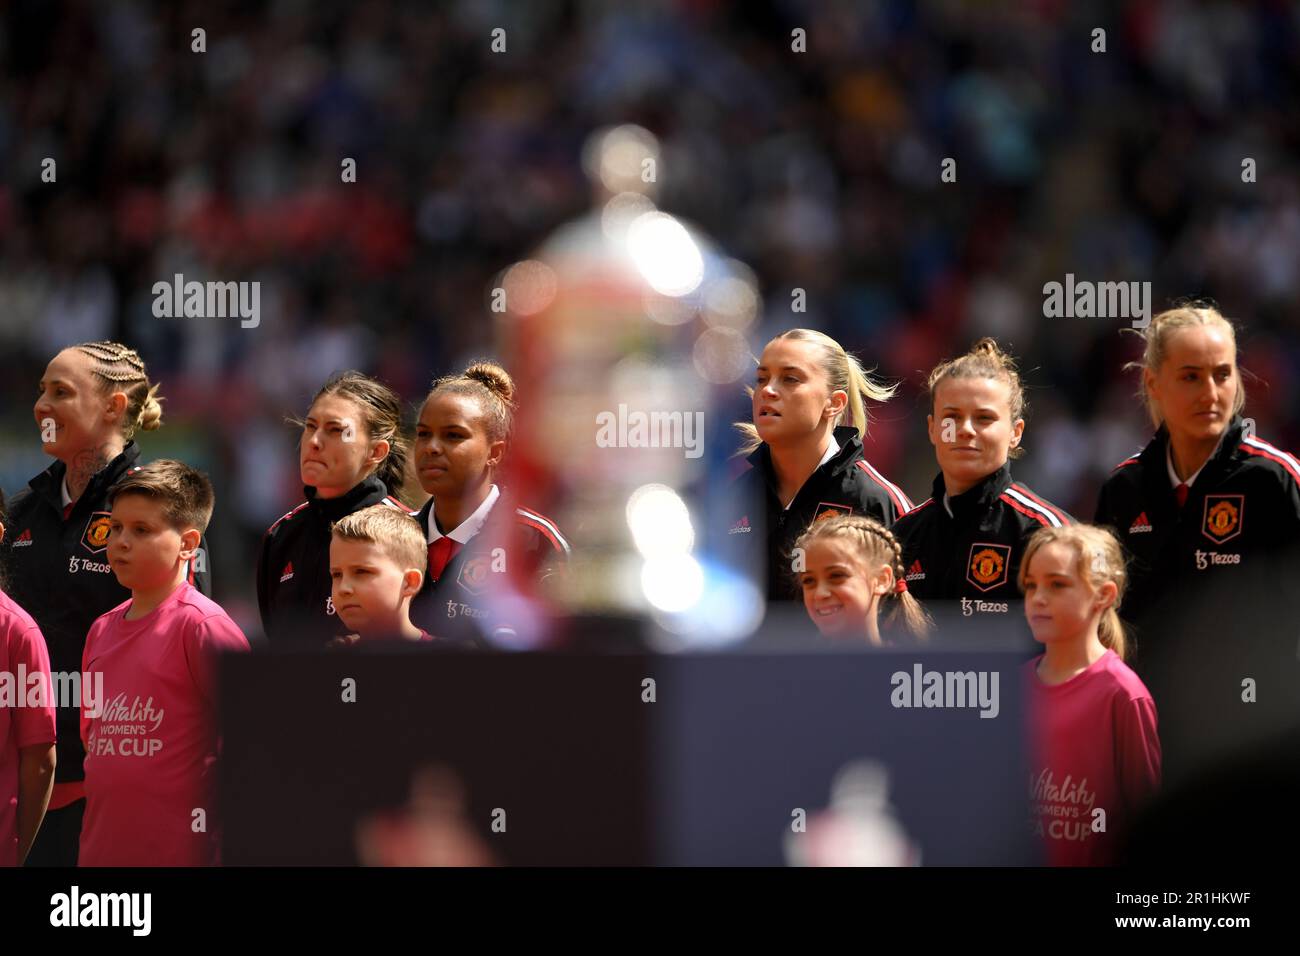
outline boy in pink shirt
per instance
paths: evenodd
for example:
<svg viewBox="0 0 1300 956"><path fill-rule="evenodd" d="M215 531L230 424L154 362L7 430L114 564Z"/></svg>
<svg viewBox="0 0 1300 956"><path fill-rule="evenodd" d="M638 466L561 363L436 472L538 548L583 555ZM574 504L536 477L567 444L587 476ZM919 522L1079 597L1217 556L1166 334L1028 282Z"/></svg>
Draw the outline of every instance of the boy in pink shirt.
<svg viewBox="0 0 1300 956"><path fill-rule="evenodd" d="M23 863L45 815L54 782L56 727L48 652L43 636L31 616L0 590L0 680L8 686L0 686L0 867L13 867ZM0 519L4 513L4 497L0 493ZM0 540L5 526L0 522Z"/></svg>
<svg viewBox="0 0 1300 956"><path fill-rule="evenodd" d="M1161 753L1154 700L1138 676L1123 661L1125 632L1116 612L1127 576L1119 541L1105 529L1084 525L1042 529L1030 538L1020 570L1020 584L1025 596L1025 614L1036 639L1044 644L1046 652L1027 665L1028 711L1032 725L1029 790L1033 828L1045 848L1048 864L1056 866L1106 865L1115 862L1116 847L1137 811L1159 786Z"/></svg>
<svg viewBox="0 0 1300 956"><path fill-rule="evenodd" d="M82 712L82 737L86 747L85 780L87 804L80 844L81 866L184 866L216 863L217 831L213 800L218 741L215 719L215 666L218 653L249 650L248 640L220 607L185 580L186 563L194 557L213 510L213 490L206 476L179 461L159 460L128 474L111 489L108 561L120 584L132 590L132 598L95 620L87 636L82 672L103 674L102 713Z"/></svg>

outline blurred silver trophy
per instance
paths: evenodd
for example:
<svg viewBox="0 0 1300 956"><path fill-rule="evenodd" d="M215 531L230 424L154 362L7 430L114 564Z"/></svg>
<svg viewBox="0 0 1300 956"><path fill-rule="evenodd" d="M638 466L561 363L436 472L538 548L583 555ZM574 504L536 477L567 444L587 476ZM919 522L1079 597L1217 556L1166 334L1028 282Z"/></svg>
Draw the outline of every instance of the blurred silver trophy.
<svg viewBox="0 0 1300 956"><path fill-rule="evenodd" d="M520 501L552 518L567 536L573 552L567 570L543 580L513 578L500 600L513 603L511 620L526 621L506 642L529 648L548 642L547 620L579 615L633 617L657 623L651 630L675 646L711 646L742 638L760 623L764 601L748 576L717 561L705 545L704 525L711 495L726 494L726 459L737 447L733 431L713 409L752 376L754 361L746 333L761 310L756 281L749 268L720 254L697 229L655 206L661 148L653 135L638 126L621 126L594 132L584 150L584 163L594 188L594 211L558 229L531 258L504 269L495 286L505 293L498 334L505 360L519 387L516 426L506 466L506 482Z"/></svg>

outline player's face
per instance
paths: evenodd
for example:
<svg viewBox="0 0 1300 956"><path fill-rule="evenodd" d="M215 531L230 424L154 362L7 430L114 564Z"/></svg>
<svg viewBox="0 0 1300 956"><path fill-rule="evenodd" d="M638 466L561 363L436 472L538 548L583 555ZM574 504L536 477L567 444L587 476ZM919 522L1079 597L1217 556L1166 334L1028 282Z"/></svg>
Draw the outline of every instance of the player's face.
<svg viewBox="0 0 1300 956"><path fill-rule="evenodd" d="M38 396L33 411L46 453L68 463L80 452L101 446L111 437L118 426L119 419L114 411L111 398L99 391L91 372L91 359L72 348L59 352L49 364L38 386Z"/></svg>
<svg viewBox="0 0 1300 956"><path fill-rule="evenodd" d="M1045 644L1056 641L1077 639L1086 634L1094 619L1099 616L1106 603L1106 595L1090 586L1080 575L1078 552L1071 546L1061 542L1050 542L1035 551L1025 573L1024 594L1024 613L1035 638Z"/></svg>
<svg viewBox="0 0 1300 956"><path fill-rule="evenodd" d="M403 598L413 597L420 587L406 576L408 570L418 573L417 569L403 569L376 543L345 539L334 536L330 545L330 571L332 582L332 599L336 612L345 625L363 636L394 636L400 623ZM386 629L394 633L379 634Z"/></svg>
<svg viewBox="0 0 1300 956"><path fill-rule="evenodd" d="M838 538L819 538L810 543L804 555L806 569L800 576L804 605L809 616L823 636L863 637L868 616L876 613L875 604L888 587L892 587L892 571L882 564L872 575L864 567L850 543Z"/></svg>
<svg viewBox="0 0 1300 956"><path fill-rule="evenodd" d="M491 481L492 471L500 462L507 444L503 441L490 442L479 401L472 396L452 393L440 393L426 400L417 422L414 454L420 486L434 497L443 496L458 499L468 496Z"/></svg>
<svg viewBox="0 0 1300 956"><path fill-rule="evenodd" d="M817 362L819 349L812 343L787 339L775 339L764 349L757 371L752 402L753 422L761 439L771 444L805 439L823 423L843 409L848 396L844 391L831 392L825 376Z"/></svg>
<svg viewBox="0 0 1300 956"><path fill-rule="evenodd" d="M949 378L940 382L936 389L934 413L927 417L929 437L936 450L936 457L950 488L960 489L949 493L961 493L1003 466L1008 458L1010 450L1019 445L1024 425L1023 419L1012 420L1010 406L1010 384L995 378Z"/></svg>
<svg viewBox="0 0 1300 956"><path fill-rule="evenodd" d="M316 488L319 497L337 497L359 484L388 452L388 442L371 442L360 407L353 401L336 394L326 394L315 401L306 417L300 441L300 471L303 484Z"/></svg>
<svg viewBox="0 0 1300 956"><path fill-rule="evenodd" d="M127 494L115 498L110 516L107 549L108 563L121 585L134 591L148 591L163 587L173 582L180 563L198 543L198 530L182 533L166 520L162 504L142 494Z"/></svg>
<svg viewBox="0 0 1300 956"><path fill-rule="evenodd" d="M1164 361L1155 373L1147 372L1145 377L1150 394L1157 402L1171 434L1201 441L1217 441L1230 422L1239 384L1235 347L1222 328L1214 326L1195 326L1178 331L1170 336Z"/></svg>

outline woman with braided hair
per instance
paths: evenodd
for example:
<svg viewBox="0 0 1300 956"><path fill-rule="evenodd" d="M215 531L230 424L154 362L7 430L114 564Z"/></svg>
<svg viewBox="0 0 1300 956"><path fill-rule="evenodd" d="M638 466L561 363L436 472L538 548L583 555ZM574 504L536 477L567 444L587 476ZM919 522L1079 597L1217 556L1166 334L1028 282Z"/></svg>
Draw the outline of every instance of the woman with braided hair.
<svg viewBox="0 0 1300 956"><path fill-rule="evenodd" d="M837 515L816 521L796 540L792 554L793 566L804 568L796 575L806 610L822 636L863 638L873 646L926 639L933 625L920 603L907 590L900 544L893 534L876 520L857 515ZM882 609L886 610L887 639L882 638L877 616Z"/></svg>
<svg viewBox="0 0 1300 956"><path fill-rule="evenodd" d="M149 381L143 360L135 351L117 342L91 342L65 348L50 361L40 381L33 412L44 450L56 461L12 498L6 535L0 545L9 595L34 618L47 642L52 672L79 673L87 631L95 619L129 599L131 592L119 584L107 561L109 526L108 491L121 477L138 468L140 450L133 439L137 430L156 430L163 419L157 385ZM75 866L85 804L78 706L57 708L57 763L55 785L48 812L29 855L28 866ZM197 559L186 569L186 578L207 596L211 594L206 542L201 541Z"/></svg>

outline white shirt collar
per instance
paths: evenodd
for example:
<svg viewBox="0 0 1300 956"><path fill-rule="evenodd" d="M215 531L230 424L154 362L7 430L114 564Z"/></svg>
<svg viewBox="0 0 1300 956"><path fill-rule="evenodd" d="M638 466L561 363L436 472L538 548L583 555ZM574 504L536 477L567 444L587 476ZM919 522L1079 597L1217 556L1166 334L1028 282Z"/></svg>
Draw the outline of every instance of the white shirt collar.
<svg viewBox="0 0 1300 956"><path fill-rule="evenodd" d="M840 447L832 434L830 438L828 447L817 467L819 468L833 458L840 451Z"/></svg>
<svg viewBox="0 0 1300 956"><path fill-rule="evenodd" d="M66 508L72 501L68 488L65 475L61 483L61 493L62 505Z"/></svg>
<svg viewBox="0 0 1300 956"><path fill-rule="evenodd" d="M1168 474L1171 482L1171 486L1176 489L1178 485L1184 483L1179 479L1173 463L1171 446L1168 442L1166 445L1166 459ZM1197 471L1188 478L1185 482L1190 489L1200 472L1208 461L1215 456L1213 451L1211 454ZM1219 443L1222 444L1222 436ZM1215 447L1217 452L1218 446Z"/></svg>
<svg viewBox="0 0 1300 956"><path fill-rule="evenodd" d="M835 439L832 435L827 449L817 466L818 469L833 458L840 451L840 447ZM788 510L793 503L793 497L790 502L785 505L783 510Z"/></svg>
<svg viewBox="0 0 1300 956"><path fill-rule="evenodd" d="M446 536L463 545L467 543L480 531L490 512L500 495L498 487L493 483L487 496L481 505ZM431 501L429 511L429 526L426 539L430 545L444 536L438 529L434 513L434 506Z"/></svg>

